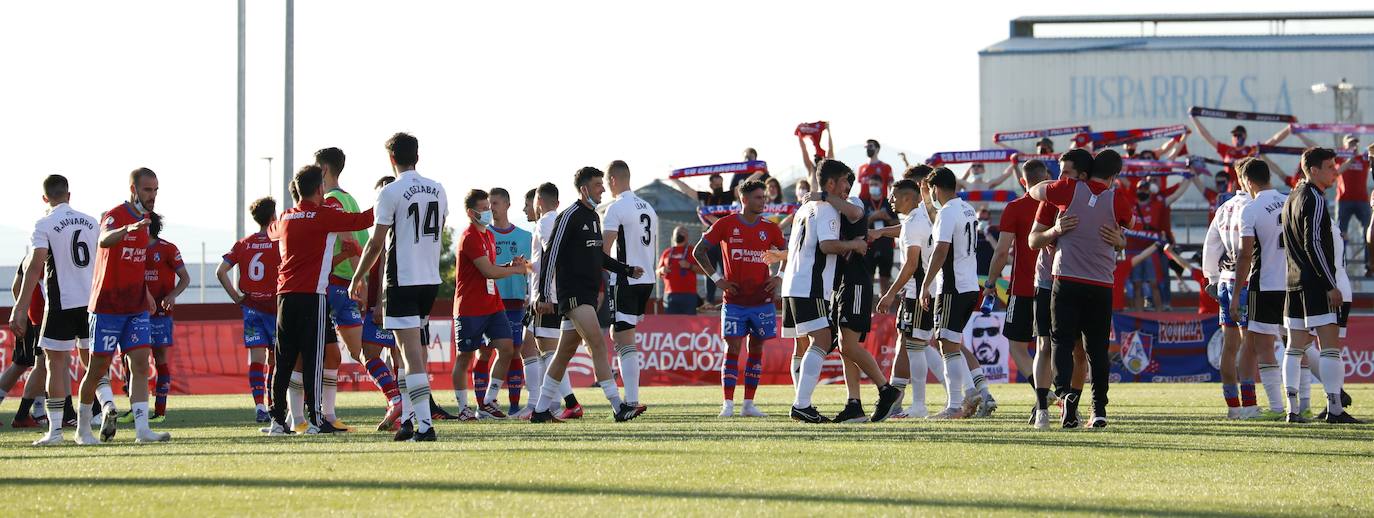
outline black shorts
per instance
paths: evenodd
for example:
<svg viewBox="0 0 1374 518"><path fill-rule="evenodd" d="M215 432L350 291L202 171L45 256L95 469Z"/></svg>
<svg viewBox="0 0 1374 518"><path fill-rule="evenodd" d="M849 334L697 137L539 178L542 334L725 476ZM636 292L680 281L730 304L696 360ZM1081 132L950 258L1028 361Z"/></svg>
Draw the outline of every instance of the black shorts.
<svg viewBox="0 0 1374 518"><path fill-rule="evenodd" d="M609 288L612 302L611 309L614 314L614 321L613 326L616 331L621 331L635 328L645 313L649 302L652 297L655 286L654 284L629 284L620 286L613 286Z"/></svg>
<svg viewBox="0 0 1374 518"><path fill-rule="evenodd" d="M90 335L90 319L86 306L62 310L58 310L50 307L45 311L41 334L42 339L65 342L80 339L88 339Z"/></svg>
<svg viewBox="0 0 1374 518"><path fill-rule="evenodd" d="M585 305L598 309L598 313L602 313L601 308L598 308L597 303L598 293L594 291L574 294L566 297L561 297L557 305L557 311L558 315L565 315L574 308Z"/></svg>
<svg viewBox="0 0 1374 518"><path fill-rule="evenodd" d="M325 344L338 344L339 340L337 335L336 326L326 320L325 333ZM328 316L329 312L327 308L326 313Z"/></svg>
<svg viewBox="0 0 1374 518"><path fill-rule="evenodd" d="M940 294L935 298L934 311L934 335L940 339L955 343L962 343L963 337L963 331L977 306L980 292L975 291L961 293L949 294Z"/></svg>
<svg viewBox="0 0 1374 518"><path fill-rule="evenodd" d="M866 284L843 284L837 293L837 303L831 309L831 321L837 326L864 334L870 332L873 309L873 290L871 282ZM861 336L860 341L864 340L866 337Z"/></svg>
<svg viewBox="0 0 1374 518"><path fill-rule="evenodd" d="M917 340L926 341L930 339L933 326L932 312L921 309L919 299L904 299L898 309L897 328L905 337Z"/></svg>
<svg viewBox="0 0 1374 518"><path fill-rule="evenodd" d="M43 355L42 350L39 346L41 339L39 327L31 324L30 328L23 338L15 342L14 353L12 359L12 364L24 367L32 367L36 365L37 358Z"/></svg>
<svg viewBox="0 0 1374 518"><path fill-rule="evenodd" d="M830 327L828 316L830 312L829 302L821 298L784 297L783 306L783 320L781 338L796 338L807 335L817 330Z"/></svg>
<svg viewBox="0 0 1374 518"><path fill-rule="evenodd" d="M532 332L536 338L559 338L561 331L561 327L562 317L557 313L552 313L540 315L535 312L534 305L526 307L523 322L524 326Z"/></svg>
<svg viewBox="0 0 1374 518"><path fill-rule="evenodd" d="M1302 291L1287 291L1284 310L1285 320L1285 326L1289 329L1313 329L1326 325L1338 324L1338 318L1339 308L1331 308L1326 293L1318 290L1306 290Z"/></svg>
<svg viewBox="0 0 1374 518"><path fill-rule="evenodd" d="M868 250L866 255L868 263L875 270L870 274L870 278L875 277L891 277L891 273L894 265L895 250L890 242L884 243L880 241L873 244Z"/></svg>
<svg viewBox="0 0 1374 518"><path fill-rule="evenodd" d="M1247 305L1248 306L1246 327L1248 331L1274 336L1281 336L1283 326L1283 308L1287 292L1281 291L1249 291Z"/></svg>
<svg viewBox="0 0 1374 518"><path fill-rule="evenodd" d="M1034 303L1034 320L1033 333L1034 337L1050 338L1052 334L1052 289L1037 287Z"/></svg>
<svg viewBox="0 0 1374 518"><path fill-rule="evenodd" d="M1023 297L1011 295L1008 300L1008 304L1002 331L1003 335L1009 340L1019 342L1031 342L1034 336L1033 329L1036 302L1034 297Z"/></svg>
<svg viewBox="0 0 1374 518"><path fill-rule="evenodd" d="M392 330L399 329L425 328L438 292L439 285L420 285L387 287L384 311L384 329Z"/></svg>

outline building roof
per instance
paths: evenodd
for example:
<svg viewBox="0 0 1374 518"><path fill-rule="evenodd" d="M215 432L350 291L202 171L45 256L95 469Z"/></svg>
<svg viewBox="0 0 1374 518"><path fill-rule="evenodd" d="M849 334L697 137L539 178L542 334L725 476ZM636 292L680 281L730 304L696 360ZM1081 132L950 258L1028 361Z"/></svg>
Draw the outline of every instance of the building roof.
<svg viewBox="0 0 1374 518"><path fill-rule="evenodd" d="M1367 50L1374 49L1374 34L1313 34L1309 35L1244 35L1210 36L1064 38L1015 37L999 42L980 51L979 55L1064 53L1103 51L1167 51L1190 50L1235 51L1306 51Z"/></svg>

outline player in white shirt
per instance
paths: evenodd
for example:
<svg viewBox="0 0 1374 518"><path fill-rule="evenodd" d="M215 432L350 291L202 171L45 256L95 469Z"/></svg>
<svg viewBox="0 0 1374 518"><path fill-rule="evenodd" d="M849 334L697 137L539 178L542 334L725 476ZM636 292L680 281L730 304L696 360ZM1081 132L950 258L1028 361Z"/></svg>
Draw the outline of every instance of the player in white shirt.
<svg viewBox="0 0 1374 518"><path fill-rule="evenodd" d="M783 275L783 337L797 339L797 349L805 348L798 375L796 396L791 411L792 419L810 423L828 422L811 403L812 394L818 382L824 357L831 351L833 336L829 319L829 304L833 293L836 265L835 255L851 252L864 255L868 246L863 238L847 241L840 241L838 210L825 201L830 197L845 197L850 189L852 169L837 160L826 160L817 166L821 191L820 200L813 199L802 206L795 215ZM847 356L852 352L841 350Z"/></svg>
<svg viewBox="0 0 1374 518"><path fill-rule="evenodd" d="M893 185L890 204L902 215L899 238L899 252L902 258L902 266L894 282L878 301L878 312L888 313L895 303L899 303L897 323L898 334L895 350L905 352L905 358L899 357L893 361L891 383L900 388L909 384L912 397L911 407L904 411L895 406L891 418L926 417L925 393L928 364L925 351L933 324L929 311L922 311L919 304L920 294L919 280L925 280L925 266L922 261L925 245L932 231L932 225L918 184L929 171L929 167L917 171L917 179L902 179Z"/></svg>
<svg viewBox="0 0 1374 518"><path fill-rule="evenodd" d="M1216 283L1215 291L1209 284L1209 291L1217 300L1221 308L1229 307L1231 299L1240 295L1235 286L1235 265L1240 243L1239 226L1239 213L1250 200L1249 194L1242 190L1223 203L1216 211L1204 241L1203 254L1203 268L1205 276ZM1219 311L1219 320L1223 334L1220 373L1224 400L1228 409L1227 418L1236 419L1242 416L1238 366L1237 361L1241 346L1240 324L1246 317L1242 314L1233 316L1228 310ZM1237 182L1243 187L1245 178L1238 175Z"/></svg>
<svg viewBox="0 0 1374 518"><path fill-rule="evenodd" d="M1266 161L1246 157L1235 167L1251 199L1239 212L1241 242L1236 264L1236 292L1248 294L1245 302L1234 296L1225 311L1229 311L1235 320L1242 307L1248 307L1243 328L1242 380L1256 368L1269 403L1269 414L1264 417L1276 420L1285 417L1282 375L1273 344L1281 334L1284 303L1286 299L1287 261L1281 242L1282 229L1281 218L1286 196L1271 187L1271 172ZM1258 406L1242 407L1242 417L1251 418L1261 416ZM1243 360L1254 360L1257 364L1253 366Z"/></svg>
<svg viewBox="0 0 1374 518"><path fill-rule="evenodd" d="M630 169L624 161L616 160L609 165L607 171L608 186L614 198L607 208L603 217L604 248L607 254L632 267L638 267L647 272L655 270L658 247L658 216L648 202L636 195L630 187ZM641 358L635 344L635 328L642 318L657 282L656 277L647 275L636 278L611 273L608 283L609 293L614 319L612 336L616 354L620 360L620 371L626 403L637 408L637 413L643 413L645 407L639 404L639 385Z"/></svg>
<svg viewBox="0 0 1374 518"><path fill-rule="evenodd" d="M100 231L95 218L71 208L68 181L60 175L50 175L44 181L44 200L50 207L48 213L35 224L31 242L32 249L16 303L11 312L10 326L18 339L27 333L42 332L40 344L44 351L47 370L47 411L49 418L49 432L33 444L40 445L60 444L63 440L64 400L70 395L71 383L68 378L71 353L90 336L87 310L94 270L92 262ZM45 280L46 305L42 330L28 329L27 311L40 278ZM89 445L99 443L86 426L78 435L76 442Z"/></svg>
<svg viewBox="0 0 1374 518"><path fill-rule="evenodd" d="M393 331L404 360L405 375L396 376L406 384L401 387L402 398L409 398L415 413L414 422L407 420L396 434L396 440L435 441L431 420L429 379L427 372L427 322L440 284L439 259L442 251L441 236L448 213L448 201L443 187L438 182L420 175L414 170L418 159L418 140L409 134L397 133L386 144L397 179L382 189L374 208L375 226L353 278L350 293L353 300L366 301L368 274L380 255L386 240L387 263L383 268L385 307L384 328Z"/></svg>
<svg viewBox="0 0 1374 518"><path fill-rule="evenodd" d="M946 419L963 417L965 402L960 393L969 371L962 349L963 330L977 305L979 288L976 267L974 224L976 220L976 210L956 195L957 180L949 168L936 168L926 179L938 210L932 235L934 243L929 267L922 282L921 305L923 309L933 310L935 335L944 355L946 384L948 397L946 408L932 418Z"/></svg>

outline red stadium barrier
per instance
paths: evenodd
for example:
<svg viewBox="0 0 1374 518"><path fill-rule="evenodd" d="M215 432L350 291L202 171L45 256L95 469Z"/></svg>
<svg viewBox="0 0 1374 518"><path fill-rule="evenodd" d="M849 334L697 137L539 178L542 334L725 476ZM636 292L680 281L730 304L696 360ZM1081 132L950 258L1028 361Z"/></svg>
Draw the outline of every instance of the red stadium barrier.
<svg viewBox="0 0 1374 518"><path fill-rule="evenodd" d="M644 360L641 382L647 386L690 385L716 385L726 346L719 333L719 318L712 316L649 315L639 327L638 341ZM247 358L242 343L242 329L240 320L222 320L177 321L171 360L173 367L173 393L178 394L234 394L247 392ZM1357 316L1350 318L1348 341L1345 345L1347 382L1374 382L1374 344L1352 338L1374 336L1374 317ZM436 315L431 323L430 365L433 387L438 390L449 390L453 355L450 321L446 315ZM765 349L763 384L791 384L789 369L792 350L791 340L775 339L768 342ZM873 329L864 345L875 355L884 371L889 371L893 350L894 327L892 315L874 315ZM345 390L376 390L363 366L346 359L340 370L339 386ZM593 382L591 357L580 351L569 367L575 387L587 387ZM826 382L838 382L843 376L838 355L832 355L825 363L822 378ZM8 366L13 350L10 330L0 328L0 362ZM202 317L225 314L222 307L189 314ZM9 394L18 395L22 389L21 382Z"/></svg>

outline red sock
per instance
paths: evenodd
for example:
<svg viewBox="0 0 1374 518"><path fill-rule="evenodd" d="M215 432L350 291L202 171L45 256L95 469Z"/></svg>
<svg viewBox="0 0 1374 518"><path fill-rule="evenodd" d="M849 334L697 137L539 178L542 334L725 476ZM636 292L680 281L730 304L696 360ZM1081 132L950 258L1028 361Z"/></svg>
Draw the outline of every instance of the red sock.
<svg viewBox="0 0 1374 518"><path fill-rule="evenodd" d="M744 400L753 400L761 378L762 368L762 351L760 350L748 354L744 377L744 385L745 387Z"/></svg>
<svg viewBox="0 0 1374 518"><path fill-rule="evenodd" d="M473 388L476 399L477 406L480 407L485 401L485 397L489 380L490 359L478 358L474 363L472 371Z"/></svg>
<svg viewBox="0 0 1374 518"><path fill-rule="evenodd" d="M721 379L724 397L725 401L734 401L734 394L739 375L738 360L738 355L733 357L726 354L721 374Z"/></svg>
<svg viewBox="0 0 1374 518"><path fill-rule="evenodd" d="M154 412L158 415L165 415L166 411L166 407L171 385L171 375L169 363L156 363L155 394L155 399Z"/></svg>
<svg viewBox="0 0 1374 518"><path fill-rule="evenodd" d="M265 405L265 398L267 390L267 383L266 364L253 362L249 366L248 378L251 392L255 405Z"/></svg>

